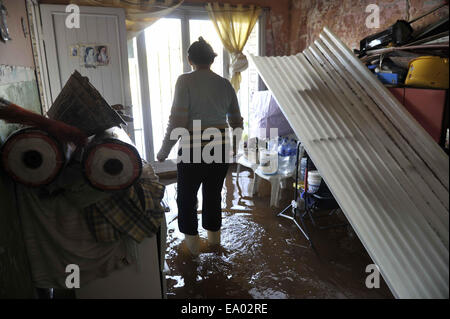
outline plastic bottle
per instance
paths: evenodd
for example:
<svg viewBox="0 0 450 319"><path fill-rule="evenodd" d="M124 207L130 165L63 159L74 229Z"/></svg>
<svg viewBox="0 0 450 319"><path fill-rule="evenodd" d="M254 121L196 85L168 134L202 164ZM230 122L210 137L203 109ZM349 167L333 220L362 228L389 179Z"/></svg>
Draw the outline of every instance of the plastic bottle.
<svg viewBox="0 0 450 319"><path fill-rule="evenodd" d="M279 174L285 175L289 174L289 165L290 155L288 142L287 138L284 138L282 143L280 144L278 148L278 170Z"/></svg>
<svg viewBox="0 0 450 319"><path fill-rule="evenodd" d="M290 143L290 156L289 169L291 173L295 171L296 164L297 150L297 143L295 139L292 139Z"/></svg>
<svg viewBox="0 0 450 319"><path fill-rule="evenodd" d="M272 151L265 149L264 149L259 152L260 158L260 165L259 167L262 173L266 175L272 175L277 173L278 165L278 160L277 151Z"/></svg>
<svg viewBox="0 0 450 319"><path fill-rule="evenodd" d="M300 169L299 180L302 181L304 180L305 176L306 167L307 163L307 157L302 157L300 160Z"/></svg>
<svg viewBox="0 0 450 319"><path fill-rule="evenodd" d="M268 141L268 145L267 149L270 151L277 151L278 149L279 142L279 138L277 139L273 138Z"/></svg>

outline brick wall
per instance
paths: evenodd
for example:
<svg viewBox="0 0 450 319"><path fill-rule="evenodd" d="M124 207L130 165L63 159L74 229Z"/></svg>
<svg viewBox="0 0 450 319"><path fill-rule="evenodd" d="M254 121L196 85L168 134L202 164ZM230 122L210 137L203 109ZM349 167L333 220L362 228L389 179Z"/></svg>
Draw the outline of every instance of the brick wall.
<svg viewBox="0 0 450 319"><path fill-rule="evenodd" d="M304 1L306 0L292 0L291 5L291 24L289 40L290 47L289 48L291 54L299 53L315 40L325 25L329 28L347 44L351 48L359 48L359 41L368 35L379 32L390 26L398 20L403 19L408 21L426 12L444 2L443 0L385 0L381 1L369 0L334 0L330 1L324 0ZM365 26L366 19L370 13L366 13L365 10L368 4L377 4L380 9L380 28L376 29L370 29ZM428 24L448 15L448 6L441 9L412 25L414 29L418 29L422 28Z"/></svg>

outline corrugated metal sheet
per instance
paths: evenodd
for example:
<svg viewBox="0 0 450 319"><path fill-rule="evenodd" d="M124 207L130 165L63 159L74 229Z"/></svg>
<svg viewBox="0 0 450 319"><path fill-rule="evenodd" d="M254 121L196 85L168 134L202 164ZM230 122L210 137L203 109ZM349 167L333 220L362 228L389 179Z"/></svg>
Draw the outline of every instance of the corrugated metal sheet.
<svg viewBox="0 0 450 319"><path fill-rule="evenodd" d="M293 129L302 142L368 252L395 296L399 298L449 298L449 213L449 166L448 157L406 110L337 37L325 28L318 41L302 53L287 57L252 57L261 77L272 92Z"/></svg>

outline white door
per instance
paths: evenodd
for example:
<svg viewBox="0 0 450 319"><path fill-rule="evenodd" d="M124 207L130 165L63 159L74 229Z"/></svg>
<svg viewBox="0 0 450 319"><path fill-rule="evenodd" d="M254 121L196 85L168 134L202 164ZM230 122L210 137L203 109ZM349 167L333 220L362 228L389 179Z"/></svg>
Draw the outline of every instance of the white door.
<svg viewBox="0 0 450 319"><path fill-rule="evenodd" d="M131 105L127 50L127 45L124 10L120 8L92 7L80 6L80 23L79 28L66 28L66 18L69 13L65 13L66 5L42 5L40 6L48 72L51 100L53 102L72 73L76 70L87 77L110 105L116 104ZM105 45L109 59L108 64L92 67L84 62L83 49L91 47L99 49Z"/></svg>

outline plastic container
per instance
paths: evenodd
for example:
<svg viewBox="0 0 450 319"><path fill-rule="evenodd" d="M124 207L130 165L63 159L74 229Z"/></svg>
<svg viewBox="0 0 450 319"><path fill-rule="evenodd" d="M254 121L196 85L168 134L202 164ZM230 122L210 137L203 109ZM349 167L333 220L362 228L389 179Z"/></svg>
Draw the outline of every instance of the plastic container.
<svg viewBox="0 0 450 319"><path fill-rule="evenodd" d="M277 173L278 169L278 155L277 151L273 151L262 149L261 149L259 153L259 160L260 164L259 167L262 173L266 175L272 175Z"/></svg>
<svg viewBox="0 0 450 319"><path fill-rule="evenodd" d="M259 160L258 139L256 138L252 138L248 140L247 145L247 158L249 162L255 164L259 164Z"/></svg>
<svg viewBox="0 0 450 319"><path fill-rule="evenodd" d="M317 170L313 170L308 172L308 181L307 179L308 187L308 193L316 193L318 190L322 180L322 178Z"/></svg>
<svg viewBox="0 0 450 319"><path fill-rule="evenodd" d="M283 175L287 175L289 174L289 170L290 152L287 138L285 138L282 143L278 148L278 173Z"/></svg>
<svg viewBox="0 0 450 319"><path fill-rule="evenodd" d="M412 60L409 64L409 70L405 82L406 85L418 87L449 89L449 59L436 56L422 56Z"/></svg>

